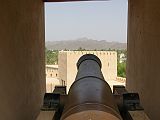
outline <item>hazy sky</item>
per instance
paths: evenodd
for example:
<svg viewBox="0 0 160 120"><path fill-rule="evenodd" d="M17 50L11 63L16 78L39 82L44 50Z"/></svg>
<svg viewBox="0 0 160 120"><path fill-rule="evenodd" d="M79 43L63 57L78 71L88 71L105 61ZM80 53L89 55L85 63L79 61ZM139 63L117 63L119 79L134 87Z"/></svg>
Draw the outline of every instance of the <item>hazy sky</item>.
<svg viewBox="0 0 160 120"><path fill-rule="evenodd" d="M65 40L75 39L85 37L98 40L116 41L121 42L126 42L127 40L127 15L128 5L127 0L110 0L112 1L107 1L77 2L73 2L51 3L46 3L45 6L45 37L46 41L50 41Z"/></svg>

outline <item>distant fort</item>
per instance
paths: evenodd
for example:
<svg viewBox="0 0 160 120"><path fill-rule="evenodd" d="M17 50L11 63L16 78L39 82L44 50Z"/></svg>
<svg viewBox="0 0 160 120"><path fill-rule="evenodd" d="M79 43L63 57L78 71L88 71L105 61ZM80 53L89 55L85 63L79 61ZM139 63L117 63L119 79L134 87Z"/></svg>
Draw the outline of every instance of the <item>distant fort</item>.
<svg viewBox="0 0 160 120"><path fill-rule="evenodd" d="M107 81L111 88L113 88L113 85L125 85L126 79L127 78L117 77L117 52L113 51L59 51L58 58L58 65L46 65L46 92L52 92L55 86L58 85L67 86L67 92L75 79L77 72L76 64L78 60L82 55L87 54L93 54L99 57L102 63L102 72L106 81Z"/></svg>
<svg viewBox="0 0 160 120"><path fill-rule="evenodd" d="M66 85L67 87L67 92L74 81L77 73L77 71L76 64L78 60L82 55L87 54L93 54L97 56L98 56L102 63L102 72L106 81L115 80L116 80L117 76L117 52L113 51L59 51L58 58L58 74L60 82L60 85Z"/></svg>

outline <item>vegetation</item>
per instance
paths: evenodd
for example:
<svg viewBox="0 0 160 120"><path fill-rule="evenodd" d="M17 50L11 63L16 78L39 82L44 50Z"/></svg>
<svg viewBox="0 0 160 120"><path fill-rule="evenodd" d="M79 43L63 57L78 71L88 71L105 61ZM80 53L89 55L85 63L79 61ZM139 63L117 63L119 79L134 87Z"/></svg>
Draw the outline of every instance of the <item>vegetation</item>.
<svg viewBox="0 0 160 120"><path fill-rule="evenodd" d="M112 49L110 48L106 51L116 51L117 53L117 76L120 77L124 77L125 79L126 75L126 60L120 61L121 58L120 57L121 54L124 54L124 56L122 57L127 58L127 50L126 49L118 50ZM105 51L107 50L102 50Z"/></svg>
<svg viewBox="0 0 160 120"><path fill-rule="evenodd" d="M126 60L122 61L119 60L121 59L120 56L121 54L125 55L122 57L127 58L127 50L117 50L117 76L120 77L124 77L125 79L126 75Z"/></svg>
<svg viewBox="0 0 160 120"><path fill-rule="evenodd" d="M46 47L45 52L45 57L46 61L45 59L46 63L46 64L50 65L51 64L57 64L58 62L58 50L48 50Z"/></svg>
<svg viewBox="0 0 160 120"><path fill-rule="evenodd" d="M124 77L125 79L126 75L126 62L122 62L124 63L117 63L117 76L120 77Z"/></svg>

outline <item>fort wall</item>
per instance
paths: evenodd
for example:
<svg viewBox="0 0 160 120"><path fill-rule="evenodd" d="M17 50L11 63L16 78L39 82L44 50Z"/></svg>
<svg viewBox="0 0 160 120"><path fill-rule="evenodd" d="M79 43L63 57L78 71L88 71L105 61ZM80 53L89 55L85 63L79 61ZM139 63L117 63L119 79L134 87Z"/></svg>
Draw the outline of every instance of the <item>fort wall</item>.
<svg viewBox="0 0 160 120"><path fill-rule="evenodd" d="M102 63L102 72L106 81L112 80L116 80L117 74L117 52L113 51L60 51L59 54L58 58L59 72L59 76L61 83L61 85L66 85L67 87L67 89L68 91L71 85L74 81L77 73L77 69L76 64L78 60L82 55L87 54L93 54L97 56L98 56Z"/></svg>

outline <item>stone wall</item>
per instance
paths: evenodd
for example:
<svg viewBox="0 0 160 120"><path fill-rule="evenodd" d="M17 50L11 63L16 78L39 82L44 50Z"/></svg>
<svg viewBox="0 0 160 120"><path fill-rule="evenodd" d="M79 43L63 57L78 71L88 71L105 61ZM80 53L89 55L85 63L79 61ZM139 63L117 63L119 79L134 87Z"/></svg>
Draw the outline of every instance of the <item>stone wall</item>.
<svg viewBox="0 0 160 120"><path fill-rule="evenodd" d="M58 65L46 65L46 78L58 78L59 77L58 72Z"/></svg>
<svg viewBox="0 0 160 120"><path fill-rule="evenodd" d="M128 24L128 39L127 72L127 89L130 91L138 92L140 95L141 102L143 107L145 111L149 116L151 120L160 120L160 116L159 112L160 106L160 95L159 90L160 92L160 1L158 0L129 0L129 10L128 15L129 19Z"/></svg>
<svg viewBox="0 0 160 120"><path fill-rule="evenodd" d="M42 0L5 0L0 2L0 105L0 120L35 120L40 110L45 90L45 63L44 50L45 46L44 35L44 4Z"/></svg>

